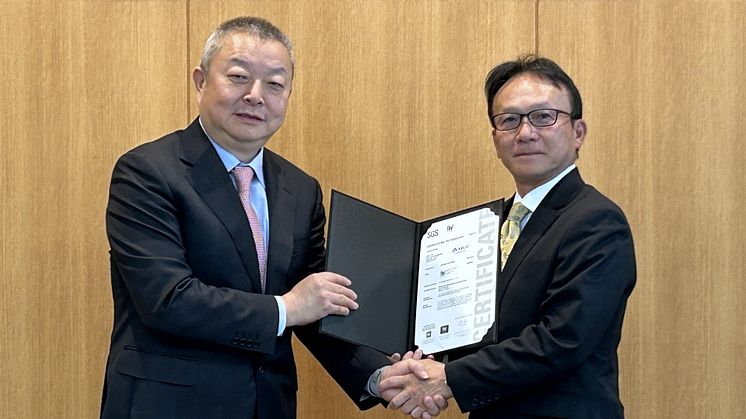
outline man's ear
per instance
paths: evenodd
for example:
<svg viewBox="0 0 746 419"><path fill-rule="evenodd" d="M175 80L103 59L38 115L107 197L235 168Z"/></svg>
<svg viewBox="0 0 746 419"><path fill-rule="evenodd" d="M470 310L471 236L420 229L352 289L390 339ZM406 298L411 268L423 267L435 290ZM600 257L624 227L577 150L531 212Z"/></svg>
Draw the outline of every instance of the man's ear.
<svg viewBox="0 0 746 419"><path fill-rule="evenodd" d="M193 81L197 94L198 101L201 97L203 88L206 80L206 76L201 67L198 66L193 69L192 76Z"/></svg>
<svg viewBox="0 0 746 419"><path fill-rule="evenodd" d="M579 151L584 142L587 132L587 125L583 119L579 119L575 121L573 128L575 136L575 141L574 139L575 147L576 151Z"/></svg>

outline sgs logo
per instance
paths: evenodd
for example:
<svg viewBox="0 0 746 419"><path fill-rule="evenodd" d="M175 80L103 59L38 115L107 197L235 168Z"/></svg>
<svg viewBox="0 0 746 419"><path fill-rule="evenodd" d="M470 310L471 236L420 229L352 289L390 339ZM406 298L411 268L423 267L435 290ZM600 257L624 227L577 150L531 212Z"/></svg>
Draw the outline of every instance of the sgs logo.
<svg viewBox="0 0 746 419"><path fill-rule="evenodd" d="M437 230L429 231L427 233L427 238L433 238L438 236L438 230L436 229Z"/></svg>

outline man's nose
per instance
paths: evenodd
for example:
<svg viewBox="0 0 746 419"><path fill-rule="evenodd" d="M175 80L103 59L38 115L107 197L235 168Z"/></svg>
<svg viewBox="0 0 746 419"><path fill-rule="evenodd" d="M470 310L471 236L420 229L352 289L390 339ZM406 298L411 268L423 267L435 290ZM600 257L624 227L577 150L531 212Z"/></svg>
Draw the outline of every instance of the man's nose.
<svg viewBox="0 0 746 419"><path fill-rule="evenodd" d="M254 80L254 82L250 84L248 89L244 97L244 100L249 103L254 105L263 104L264 102L262 95L262 88L260 80Z"/></svg>
<svg viewBox="0 0 746 419"><path fill-rule="evenodd" d="M537 131L535 127L530 122L527 115L522 116L518 126L516 136L519 141L528 141L533 140L537 138Z"/></svg>

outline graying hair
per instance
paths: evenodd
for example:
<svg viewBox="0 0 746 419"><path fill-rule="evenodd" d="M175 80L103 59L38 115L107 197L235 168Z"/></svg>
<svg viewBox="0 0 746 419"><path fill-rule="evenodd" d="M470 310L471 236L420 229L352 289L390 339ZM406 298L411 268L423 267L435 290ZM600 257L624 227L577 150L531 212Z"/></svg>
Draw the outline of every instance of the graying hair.
<svg viewBox="0 0 746 419"><path fill-rule="evenodd" d="M262 18L245 16L232 19L224 22L219 25L208 38L206 42L201 56L200 67L206 75L212 60L221 47L223 39L227 36L236 33L245 33L256 37L261 40L271 40L279 42L285 47L288 52L291 63L291 69L294 73L295 62L292 44L288 37L278 28L268 21Z"/></svg>

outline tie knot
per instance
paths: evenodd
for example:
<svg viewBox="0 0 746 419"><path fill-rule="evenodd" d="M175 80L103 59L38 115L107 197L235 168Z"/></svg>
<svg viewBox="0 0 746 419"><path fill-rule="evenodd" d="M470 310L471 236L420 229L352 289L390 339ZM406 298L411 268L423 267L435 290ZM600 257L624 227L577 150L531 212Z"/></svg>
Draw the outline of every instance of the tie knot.
<svg viewBox="0 0 746 419"><path fill-rule="evenodd" d="M526 215L530 213L529 209L519 202L514 204L509 212L507 219L514 222L519 223L526 217Z"/></svg>
<svg viewBox="0 0 746 419"><path fill-rule="evenodd" d="M236 182L238 192L241 194L249 191L250 185L254 175L254 170L249 166L236 166L233 170Z"/></svg>

